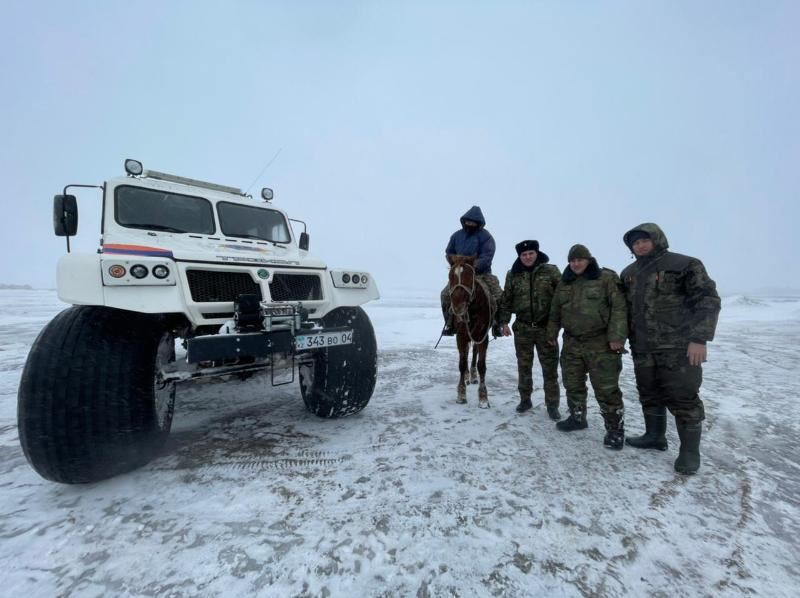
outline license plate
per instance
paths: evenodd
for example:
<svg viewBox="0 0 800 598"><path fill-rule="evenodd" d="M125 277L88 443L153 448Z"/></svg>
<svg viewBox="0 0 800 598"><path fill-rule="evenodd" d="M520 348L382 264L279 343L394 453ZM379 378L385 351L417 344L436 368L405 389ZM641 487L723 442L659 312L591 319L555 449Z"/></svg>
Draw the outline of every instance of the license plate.
<svg viewBox="0 0 800 598"><path fill-rule="evenodd" d="M340 330L335 332L323 332L296 336L294 340L296 350L300 351L344 345L352 344L353 340L353 330Z"/></svg>

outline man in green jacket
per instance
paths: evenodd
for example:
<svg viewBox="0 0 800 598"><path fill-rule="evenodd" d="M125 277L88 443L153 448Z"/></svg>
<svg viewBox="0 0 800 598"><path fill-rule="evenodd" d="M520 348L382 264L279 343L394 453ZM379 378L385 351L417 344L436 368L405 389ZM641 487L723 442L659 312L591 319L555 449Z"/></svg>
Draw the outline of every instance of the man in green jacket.
<svg viewBox="0 0 800 598"><path fill-rule="evenodd" d="M570 413L569 417L555 424L560 431L572 431L587 428L587 393L586 378L588 374L605 423L606 432L604 446L620 451L624 444L624 407L619 382L622 366L621 355L628 332L625 298L621 290L619 277L614 271L600 267L585 245L576 244L569 250L568 259L569 264L564 270L552 301L547 330L548 341L556 346L559 329L564 328L563 345L560 358L562 377Z"/></svg>
<svg viewBox="0 0 800 598"><path fill-rule="evenodd" d="M621 277L628 307L630 340L638 392L644 416L646 430L645 435L627 438L627 443L638 448L666 450L666 409L674 416L681 445L674 467L677 472L687 475L696 473L700 464L700 445L704 406L698 394L702 379L702 363L706 361L707 353L706 342L713 340L721 304L714 281L709 277L701 261L695 258L670 252L666 236L656 224L644 223L628 231L622 239L637 260L622 271Z"/></svg>
<svg viewBox="0 0 800 598"><path fill-rule="evenodd" d="M513 330L518 369L518 386L520 402L516 409L520 414L532 407L531 396L533 388L532 369L535 348L541 366L544 383L545 401L549 417L554 420L560 420L559 406L560 394L558 379L558 347L548 344L546 336L546 326L554 291L560 279L560 272L555 266L548 264L549 258L545 253L539 251L539 243L535 240L525 240L515 246L518 257L506 275L504 288L498 311L497 321L502 327L503 336L511 335L509 324L512 314L516 314Z"/></svg>

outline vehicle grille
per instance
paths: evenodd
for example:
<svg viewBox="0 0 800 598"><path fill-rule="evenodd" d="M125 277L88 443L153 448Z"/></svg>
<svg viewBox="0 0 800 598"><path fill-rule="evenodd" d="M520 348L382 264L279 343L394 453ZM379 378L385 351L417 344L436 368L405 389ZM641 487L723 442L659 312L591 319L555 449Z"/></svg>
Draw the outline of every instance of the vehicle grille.
<svg viewBox="0 0 800 598"><path fill-rule="evenodd" d="M201 312L202 317L205 319L219 319L223 318L228 319L232 319L234 316L234 312Z"/></svg>
<svg viewBox="0 0 800 598"><path fill-rule="evenodd" d="M321 300L322 296L320 278L316 275L276 273L269 284L270 292L273 301L306 300Z"/></svg>
<svg viewBox="0 0 800 598"><path fill-rule="evenodd" d="M187 270L187 276L192 299L196 302L232 302L241 294L255 294L262 298L260 287L247 272L229 272L202 270Z"/></svg>

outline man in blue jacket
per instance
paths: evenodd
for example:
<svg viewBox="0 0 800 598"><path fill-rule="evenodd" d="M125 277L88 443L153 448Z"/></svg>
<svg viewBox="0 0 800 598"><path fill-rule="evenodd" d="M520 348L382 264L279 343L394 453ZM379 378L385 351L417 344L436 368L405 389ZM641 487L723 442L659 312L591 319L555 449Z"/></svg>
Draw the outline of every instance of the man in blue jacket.
<svg viewBox="0 0 800 598"><path fill-rule="evenodd" d="M490 232L485 229L485 219L479 206L473 206L460 218L461 228L452 234L445 251L448 264L452 255L476 256L475 266L477 278L485 283L497 303L503 292L497 277L492 274L491 267L496 248L494 239ZM445 323L443 334L452 336L454 332L454 326L449 308L450 304L449 284L441 292L441 302ZM494 331L494 336L502 336L495 324Z"/></svg>

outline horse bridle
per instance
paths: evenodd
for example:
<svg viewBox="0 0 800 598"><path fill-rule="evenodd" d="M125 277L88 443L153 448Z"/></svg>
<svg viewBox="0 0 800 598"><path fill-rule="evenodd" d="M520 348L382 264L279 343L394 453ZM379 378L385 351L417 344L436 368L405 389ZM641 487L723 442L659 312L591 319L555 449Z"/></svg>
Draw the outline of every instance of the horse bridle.
<svg viewBox="0 0 800 598"><path fill-rule="evenodd" d="M457 276L457 284L450 287L451 303L451 309L456 317L460 319L467 313L467 322L468 320L468 313L469 305L472 300L473 295L475 291L476 277L475 268L469 264L460 264L454 267L458 269L455 273ZM452 292L459 288L463 288L468 294L468 300L462 313L456 313L453 308L452 299ZM471 288L469 287L462 282L463 267L469 267L473 272Z"/></svg>
<svg viewBox="0 0 800 598"><path fill-rule="evenodd" d="M469 309L475 290L477 275L474 267L470 264L459 264L458 268L468 266L473 272L472 285L469 287L462 283L461 270L457 271L458 281L456 285L449 287L451 298L450 306L454 316L459 320L462 318L466 325L467 334L470 341L477 344L483 343L488 337L491 330L491 321L494 316L491 304L491 298L487 296L488 302L489 318L490 322L487 326L486 332L480 342L473 338L470 328ZM452 299L452 291L458 288L463 288L468 294L468 301L466 302L464 311L457 314L453 308Z"/></svg>

